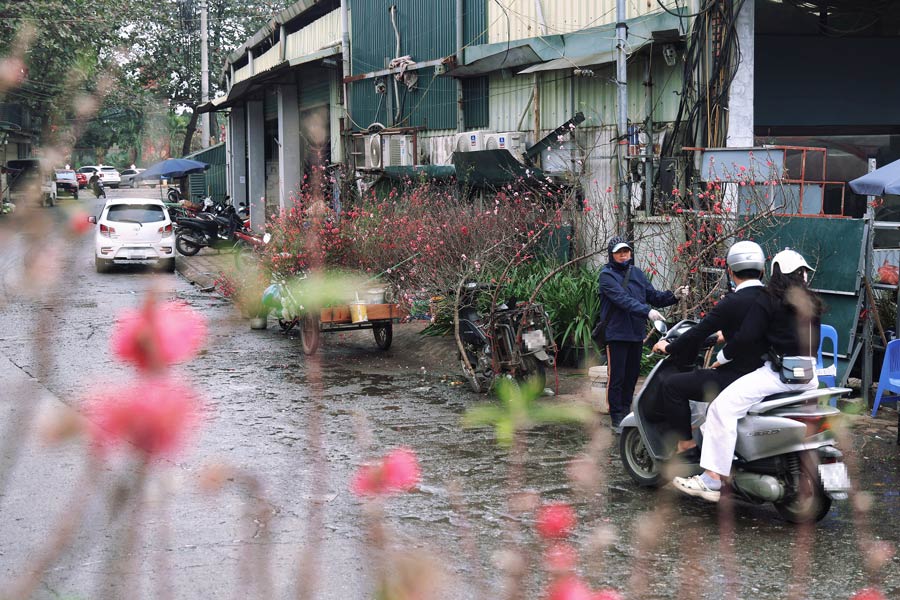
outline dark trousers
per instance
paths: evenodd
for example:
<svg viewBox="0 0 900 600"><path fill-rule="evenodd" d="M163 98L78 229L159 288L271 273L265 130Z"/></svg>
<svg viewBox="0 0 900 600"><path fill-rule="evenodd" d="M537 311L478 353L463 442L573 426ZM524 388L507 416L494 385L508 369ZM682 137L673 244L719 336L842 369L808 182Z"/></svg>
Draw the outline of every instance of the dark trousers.
<svg viewBox="0 0 900 600"><path fill-rule="evenodd" d="M607 343L608 362L608 387L607 394L612 425L616 428L622 419L630 412L635 387L640 371L642 348L642 342L631 342L611 341Z"/></svg>
<svg viewBox="0 0 900 600"><path fill-rule="evenodd" d="M680 440L691 440L691 417L690 400L706 402L710 402L726 387L743 374L729 369L717 369L701 369L683 373L673 373L666 378L661 387L661 391L648 416L654 421L666 425L666 429L674 434Z"/></svg>

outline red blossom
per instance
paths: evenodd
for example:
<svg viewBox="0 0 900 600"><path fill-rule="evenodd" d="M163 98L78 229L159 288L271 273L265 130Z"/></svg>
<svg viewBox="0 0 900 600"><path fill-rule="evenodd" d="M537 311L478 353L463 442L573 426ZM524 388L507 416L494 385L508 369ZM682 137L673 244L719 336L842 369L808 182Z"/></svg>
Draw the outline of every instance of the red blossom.
<svg viewBox="0 0 900 600"><path fill-rule="evenodd" d="M409 491L417 485L420 479L420 470L416 455L411 449L402 447L393 450L377 463L372 465L365 465L359 468L351 483L351 489L357 496L379 496L388 495L395 492Z"/></svg>
<svg viewBox="0 0 900 600"><path fill-rule="evenodd" d="M609 588L595 592L591 590L589 586L576 576L571 575L556 580L552 582L547 591L546 600L623 600L623 597L616 591Z"/></svg>
<svg viewBox="0 0 900 600"><path fill-rule="evenodd" d="M192 357L203 343L206 333L205 321L201 315L183 303L173 302L159 304L150 298L140 310L124 310L116 323L111 338L111 346L114 354L124 361L135 364L140 370L157 370Z"/></svg>
<svg viewBox="0 0 900 600"><path fill-rule="evenodd" d="M849 600L886 600L886 598L881 591L873 587L867 587L856 592Z"/></svg>
<svg viewBox="0 0 900 600"><path fill-rule="evenodd" d="M89 231L93 225L88 220L88 215L85 211L78 209L69 214L68 227L71 232L76 235L83 235Z"/></svg>
<svg viewBox="0 0 900 600"><path fill-rule="evenodd" d="M167 379L150 378L102 389L85 401L85 408L90 424L90 434L93 449L102 455L121 446L137 450L149 459L172 454L182 447L184 442L197 423L201 412L201 404L198 397L192 389Z"/></svg>
<svg viewBox="0 0 900 600"><path fill-rule="evenodd" d="M541 536L546 539L562 539L567 537L575 526L576 520L575 512L569 504L560 502L561 503L554 503L546 504L539 508L536 515L536 529Z"/></svg>

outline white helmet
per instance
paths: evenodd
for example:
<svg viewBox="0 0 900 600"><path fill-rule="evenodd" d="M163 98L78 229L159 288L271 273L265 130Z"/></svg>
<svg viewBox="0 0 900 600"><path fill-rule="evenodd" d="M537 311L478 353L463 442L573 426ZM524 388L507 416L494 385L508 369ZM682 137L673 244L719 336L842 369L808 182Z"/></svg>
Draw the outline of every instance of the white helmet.
<svg viewBox="0 0 900 600"><path fill-rule="evenodd" d="M772 260L772 272L774 275L774 268L777 263L782 274L788 274L793 272L800 268L804 268L810 271L816 270L809 266L801 254L788 248L776 254Z"/></svg>
<svg viewBox="0 0 900 600"><path fill-rule="evenodd" d="M727 253L726 262L733 272L738 272L746 270L752 270L763 272L765 263L765 255L761 247L754 242L747 240L736 242L732 245Z"/></svg>

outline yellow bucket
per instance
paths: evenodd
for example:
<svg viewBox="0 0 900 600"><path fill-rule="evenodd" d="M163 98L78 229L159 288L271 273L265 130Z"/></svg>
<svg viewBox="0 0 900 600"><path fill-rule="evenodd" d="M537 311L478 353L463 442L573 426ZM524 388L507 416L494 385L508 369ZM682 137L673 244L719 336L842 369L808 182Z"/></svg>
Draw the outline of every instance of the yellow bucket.
<svg viewBox="0 0 900 600"><path fill-rule="evenodd" d="M368 321L367 314L366 305L361 303L357 304L350 304L349 309L352 323L359 323Z"/></svg>

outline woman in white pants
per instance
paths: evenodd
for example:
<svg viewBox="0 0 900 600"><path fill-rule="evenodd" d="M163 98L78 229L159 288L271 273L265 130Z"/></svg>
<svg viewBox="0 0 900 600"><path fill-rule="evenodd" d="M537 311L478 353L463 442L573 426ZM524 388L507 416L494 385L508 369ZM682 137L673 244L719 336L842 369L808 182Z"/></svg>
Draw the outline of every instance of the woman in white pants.
<svg viewBox="0 0 900 600"><path fill-rule="evenodd" d="M771 358L760 368L739 378L721 392L711 404L702 428L703 440L700 465L705 469L703 474L688 478L676 477L673 481L675 488L686 494L714 502L719 501L722 479L729 476L737 438L737 423L748 411L751 406L769 395L781 392L813 389L819 386L813 369L811 379L803 383L786 383L781 379L779 366L775 365L782 357L809 357L814 365L819 339L820 318L823 311L822 301L807 287L808 273L813 271L799 253L787 249L773 256L771 276L764 293L760 294L734 338L719 353L715 367L727 362L751 344L764 341Z"/></svg>

